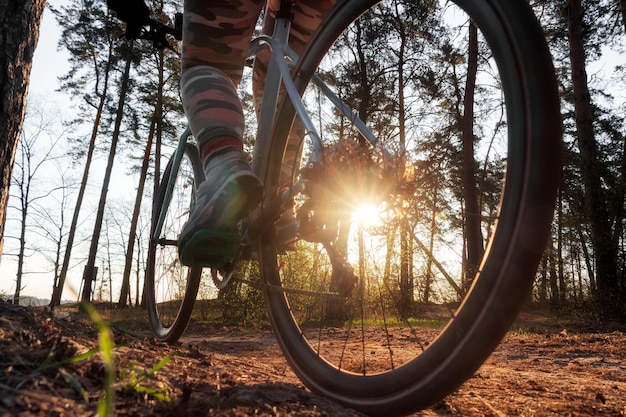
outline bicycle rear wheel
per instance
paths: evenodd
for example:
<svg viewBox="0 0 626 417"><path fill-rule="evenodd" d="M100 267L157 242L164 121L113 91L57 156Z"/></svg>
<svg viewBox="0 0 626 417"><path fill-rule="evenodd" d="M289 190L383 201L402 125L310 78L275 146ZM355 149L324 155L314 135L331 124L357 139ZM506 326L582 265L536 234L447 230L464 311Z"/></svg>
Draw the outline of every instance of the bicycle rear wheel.
<svg viewBox="0 0 626 417"><path fill-rule="evenodd" d="M173 186L171 197L167 202L166 195L168 183L174 164L174 156L170 159L164 173L157 193L154 200L152 226L154 231L159 220L159 211L166 210L164 219L158 239L151 238L148 253L148 260L146 278L146 302L150 323L153 333L158 340L168 342L176 342L184 331L191 317L202 275L202 268L189 268L179 263L177 241L179 233L187 219L194 201L196 188L204 179L204 175L196 146L187 143Z"/></svg>
<svg viewBox="0 0 626 417"><path fill-rule="evenodd" d="M310 178L308 191L296 198L301 234L294 250L280 254L273 232L261 236L260 258L270 319L285 356L301 380L314 391L372 415L399 415L423 408L443 398L471 376L496 347L513 322L528 294L550 230L560 169L561 127L557 86L551 59L541 28L524 0L471 0L420 2L381 2L369 0L352 0L338 3L310 42L293 73L326 147L324 168ZM266 188L279 190L284 184L280 172L294 118L293 106L286 102L279 115L273 148L264 168ZM366 122L379 141L374 147L363 139L351 116L337 111L310 80L315 73ZM398 156L392 175L382 161L381 145ZM476 258L475 251L483 252L477 272L472 273L467 258ZM359 282L352 291L341 284L357 276ZM477 38L467 29L470 20L478 27ZM296 165L293 174L310 171L312 167ZM370 208L369 214L357 215L361 206ZM304 156L311 149L303 142Z"/></svg>

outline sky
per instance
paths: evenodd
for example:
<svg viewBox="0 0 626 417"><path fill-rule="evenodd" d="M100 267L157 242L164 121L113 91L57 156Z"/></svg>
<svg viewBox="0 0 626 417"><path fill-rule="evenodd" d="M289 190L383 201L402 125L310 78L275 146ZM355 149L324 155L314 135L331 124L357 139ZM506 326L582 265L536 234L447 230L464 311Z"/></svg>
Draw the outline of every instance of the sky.
<svg viewBox="0 0 626 417"><path fill-rule="evenodd" d="M46 6L40 29L40 34L38 44L34 55L30 81L29 94L33 93L53 97L59 96L59 101L65 98L60 94L55 92L58 83L57 78L65 73L69 67L68 62L69 55L65 50L59 51L57 45L60 34L60 30L52 14ZM47 2L56 8L70 2L69 0L50 0Z"/></svg>
<svg viewBox="0 0 626 417"><path fill-rule="evenodd" d="M70 102L68 96L56 91L58 87L58 78L66 73L69 68L68 60L69 54L63 50L59 51L57 45L61 31L53 15L46 6L40 28L40 35L33 59L28 98L29 102L41 107L50 114L57 114L61 108L61 117L71 111ZM35 256L27 261L30 272L23 277L22 284L22 295L26 295L44 298L50 298L52 286L52 272L38 273L31 272L50 269L50 266L34 266L42 261ZM17 247L17 241L13 239L5 239L5 254L0 260L0 294L13 294L15 290L15 281L17 266L15 257L5 255L9 250ZM97 205L97 196L100 191L102 180L97 177L96 173L104 171L105 163L105 156L101 156L94 163L90 175L91 191L94 202L86 202L83 206L84 210L89 210L89 204ZM114 169L108 196L112 199L126 195L128 191L120 191L122 184L132 185L123 169ZM83 267L79 266L68 272L68 282L78 292ZM57 7L69 4L70 0L48 0L48 4ZM66 288L62 297L70 299L76 297ZM80 171L78 175L82 175L82 167L78 167ZM31 234L31 243L33 238Z"/></svg>

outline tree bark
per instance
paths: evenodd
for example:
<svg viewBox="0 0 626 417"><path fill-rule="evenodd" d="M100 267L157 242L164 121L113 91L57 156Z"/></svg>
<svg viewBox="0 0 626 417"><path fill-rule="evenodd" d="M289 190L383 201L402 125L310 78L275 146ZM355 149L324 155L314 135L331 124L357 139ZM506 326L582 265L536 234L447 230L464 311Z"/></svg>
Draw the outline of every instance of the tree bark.
<svg viewBox="0 0 626 417"><path fill-rule="evenodd" d="M476 164L474 152L474 137L473 130L474 110L473 106L478 62L478 42L477 27L470 21L469 30L468 65L465 92L463 100L462 133L462 173L463 195L465 203L465 213L467 248L466 283L470 285L479 267L484 251L481 227L481 217L476 179Z"/></svg>
<svg viewBox="0 0 626 417"><path fill-rule="evenodd" d="M39 29L45 5L45 0L0 0L0 62L0 258L4 241L4 231L12 169L16 149L24 118L32 61L39 35Z"/></svg>

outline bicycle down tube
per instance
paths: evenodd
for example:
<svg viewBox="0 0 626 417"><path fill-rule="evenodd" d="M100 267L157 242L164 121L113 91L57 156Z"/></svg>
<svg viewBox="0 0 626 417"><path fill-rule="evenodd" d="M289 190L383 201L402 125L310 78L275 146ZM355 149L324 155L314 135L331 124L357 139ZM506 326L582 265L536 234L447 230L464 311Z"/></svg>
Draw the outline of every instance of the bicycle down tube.
<svg viewBox="0 0 626 417"><path fill-rule="evenodd" d="M298 57L288 45L288 40L290 24L288 19L283 17L277 19L274 35L270 36L262 35L255 38L252 42L248 58L253 58L264 49L269 49L271 58L268 67L261 110L259 118L253 162L255 173L259 175L257 161L264 157L263 152L269 148L265 145L270 143L275 120L275 111L277 107L281 80L293 106L305 129L306 134L310 137L312 145L310 160L315 163L323 161L323 144L320 136L301 98L290 71L297 66ZM314 75L312 80L339 111L355 123L361 134L374 146L381 146L378 139L358 116L354 110L340 99L318 76ZM381 148L385 161L389 161L393 158L387 149ZM288 65L287 60L291 61L291 65Z"/></svg>

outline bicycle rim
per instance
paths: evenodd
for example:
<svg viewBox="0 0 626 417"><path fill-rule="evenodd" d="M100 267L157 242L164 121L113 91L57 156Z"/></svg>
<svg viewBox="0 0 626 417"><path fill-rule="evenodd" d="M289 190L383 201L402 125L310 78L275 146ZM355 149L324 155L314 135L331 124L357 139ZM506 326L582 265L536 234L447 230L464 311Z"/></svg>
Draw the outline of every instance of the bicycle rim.
<svg viewBox="0 0 626 417"><path fill-rule="evenodd" d="M399 144L399 116L386 112L398 108L392 99L369 114L369 124L384 145L391 150L405 149L405 162L417 170L411 181L409 169L401 169L403 191L376 180L381 166L374 147L350 161L362 148L362 141L345 139L352 130L349 117L339 117L308 82L314 72L340 91L354 92L335 75L343 68L364 69L344 59L360 55L346 51L359 45L358 27L350 23L361 17L371 23L390 10L385 2L372 14L364 14L376 1L356 0L341 2L311 41L296 69L296 79L330 152L325 157L338 165L328 170L324 194L330 212L342 213L323 227L338 227L332 243L352 266L360 282L347 298L337 297L337 271L322 244L300 240L294 250L279 256L274 234L264 234L261 243L261 264L270 319L285 356L301 380L314 391L372 415L398 415L426 407L447 395L472 375L495 348L513 322L527 296L550 229L560 168L561 126L555 74L541 29L525 1L469 0L412 3L415 7L433 6L419 18L436 18L441 27L433 34L413 32L416 52L422 39L422 59L413 60L413 78L402 80L413 101L404 108L410 115L404 119L404 144ZM454 188L449 167L459 165L460 132L452 128L444 107L462 106L458 97L428 80L442 76L441 84L454 92L452 78L443 79L442 75L469 73L464 57L468 18L478 25L481 50L474 122L476 173L484 251L477 275L465 276L464 204ZM287 102L279 114L274 146L264 180L269 189L281 187L280 170L294 112ZM376 208L368 217L380 217L372 224L356 218L359 202L368 202ZM380 48L370 75L393 61L393 55ZM395 81L368 92L384 95L399 84ZM369 42L378 42L394 30L391 26L386 33L379 28ZM316 217L325 207L320 203L304 214ZM463 91L466 79L459 77L458 91ZM447 73L429 65L448 65ZM302 213L304 197L295 206ZM390 45L397 53L400 40Z"/></svg>
<svg viewBox="0 0 626 417"><path fill-rule="evenodd" d="M173 164L173 157L169 162L164 173L154 204L152 227L154 229L158 220L159 210L166 209L166 214L159 240L151 239L148 254L148 261L146 279L146 301L151 328L156 338L161 341L176 342L184 331L191 317L202 274L202 268L190 268L180 264L178 257L177 239L180 231L187 219L194 200L196 186L203 180L202 167L195 147L188 143L176 177L169 205L165 201L166 188Z"/></svg>

